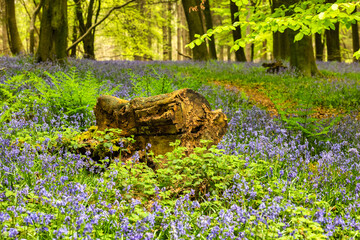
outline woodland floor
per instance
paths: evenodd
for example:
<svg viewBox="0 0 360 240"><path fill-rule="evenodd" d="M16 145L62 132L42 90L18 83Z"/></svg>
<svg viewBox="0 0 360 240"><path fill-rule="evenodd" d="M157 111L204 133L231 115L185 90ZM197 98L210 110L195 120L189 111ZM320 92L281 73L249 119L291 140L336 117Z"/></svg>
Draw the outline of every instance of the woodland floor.
<svg viewBox="0 0 360 240"><path fill-rule="evenodd" d="M207 81L216 85L225 87L227 90L235 92L240 94L245 93L248 98L250 103L260 108L267 110L271 116L278 116L278 111L275 106L271 99L264 93L265 89L260 85L252 86L246 85L242 85L231 83L226 83L218 81L211 81ZM316 107L311 115L311 117L319 119L324 119L340 115L344 115L345 111L333 108ZM360 112L357 117L358 121L360 118Z"/></svg>

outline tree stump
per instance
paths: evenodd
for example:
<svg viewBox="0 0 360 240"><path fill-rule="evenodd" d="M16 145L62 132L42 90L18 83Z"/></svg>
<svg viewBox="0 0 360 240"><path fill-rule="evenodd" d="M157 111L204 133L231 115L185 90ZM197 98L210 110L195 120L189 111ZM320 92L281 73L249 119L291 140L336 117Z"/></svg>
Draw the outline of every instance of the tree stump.
<svg viewBox="0 0 360 240"><path fill-rule="evenodd" d="M151 144L151 149L155 155L164 154L174 149L169 144L177 140L181 141L180 145L186 147L190 152L193 148L201 146L200 140L210 140L210 145L218 144L225 133L227 129L227 116L220 110L211 111L210 103L202 95L191 89L181 89L171 93L148 97L142 97L133 99L129 101L110 96L100 96L94 109L97 125L99 130L103 130L113 128L121 129L121 135L125 137L133 136L136 141L132 147L135 151L145 149L147 144Z"/></svg>

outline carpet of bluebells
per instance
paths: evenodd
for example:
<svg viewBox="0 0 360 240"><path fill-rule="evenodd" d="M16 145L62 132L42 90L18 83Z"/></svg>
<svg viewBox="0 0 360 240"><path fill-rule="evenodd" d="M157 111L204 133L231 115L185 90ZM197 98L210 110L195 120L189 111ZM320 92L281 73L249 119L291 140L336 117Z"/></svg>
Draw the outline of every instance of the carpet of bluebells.
<svg viewBox="0 0 360 240"><path fill-rule="evenodd" d="M64 66L49 63L33 64L29 59L0 57L0 64L0 181L0 239L360 239L360 122L349 114L328 129L327 138L306 138L301 131L289 130L284 122L261 109L250 105L246 97L230 89L192 79L191 75L175 71L176 65L196 65L200 70L207 68L213 71L234 71L235 63L146 62L69 60L68 65ZM121 172L119 168L110 168L104 173L92 173L87 166L86 156L69 151L68 147L62 145L63 139L85 130L95 124L91 105L72 111L71 98L59 86L70 78L65 77L72 76L79 81L76 86L87 88L81 81L90 80L99 85L98 93L109 93L123 99L130 99L137 96L147 96L186 87L192 88L204 95L215 109L220 108L227 114L229 121L228 132L218 146L215 160L230 155L237 168L229 171L234 173L221 190L214 189L202 194L196 189L174 194L173 189L159 186L154 179L153 190L147 197L138 197L133 189L136 183L120 184ZM352 73L346 76L359 87L360 65L354 65L318 63L322 71L335 71L339 74ZM258 64L244 64L242 70L251 74L267 75ZM52 89L67 99L62 103L51 101L51 96L43 89ZM44 80L42 84L34 85L40 78ZM88 103L93 105L97 95Z"/></svg>

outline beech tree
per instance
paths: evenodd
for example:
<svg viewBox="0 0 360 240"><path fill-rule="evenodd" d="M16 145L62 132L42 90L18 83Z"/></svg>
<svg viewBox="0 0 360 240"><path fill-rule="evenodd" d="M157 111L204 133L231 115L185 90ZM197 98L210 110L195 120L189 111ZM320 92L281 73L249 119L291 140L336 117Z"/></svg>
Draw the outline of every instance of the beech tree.
<svg viewBox="0 0 360 240"><path fill-rule="evenodd" d="M74 0L75 6L76 17L78 21L79 27L80 36L85 34L89 28L93 25L93 19L95 23L96 22L97 22L101 8L101 0L96 1L94 0L90 0L87 7L86 21L85 22L85 17L83 14L84 11L82 7L81 2L80 0ZM95 36L95 28L94 28L89 31L89 32L82 40L84 48L84 58L95 59L95 50L94 46Z"/></svg>
<svg viewBox="0 0 360 240"><path fill-rule="evenodd" d="M204 13L206 29L212 29L213 27L213 22L211 13L210 9L210 5L209 0L204 0L206 1L203 1L204 8L203 13ZM216 49L215 44L215 40L214 36L215 35L211 36L208 42L209 48L209 54L211 59L217 59Z"/></svg>
<svg viewBox="0 0 360 240"><path fill-rule="evenodd" d="M290 46L289 51L290 49L290 66L304 75L309 76L318 74L318 70L316 65L311 35L305 35L301 38L296 39L302 31L293 29L285 29L288 31L288 35ZM286 2L286 6L289 10L288 12L290 17L295 11L295 7L294 9L290 8L296 4L301 2L301 0L292 0Z"/></svg>
<svg viewBox="0 0 360 240"><path fill-rule="evenodd" d="M30 53L32 53L32 55L35 51L35 24L36 18L38 14L40 11L43 1L44 0L40 0L39 4L36 7L32 13L30 21Z"/></svg>
<svg viewBox="0 0 360 240"><path fill-rule="evenodd" d="M321 33L315 33L315 42L316 56L316 60L323 61L324 59L322 58L324 58L323 54L324 50L324 41L323 34Z"/></svg>
<svg viewBox="0 0 360 240"><path fill-rule="evenodd" d="M5 14L6 22L7 36L10 49L12 54L16 55L24 53L24 48L18 31L16 18L15 11L15 4L14 0L5 0Z"/></svg>
<svg viewBox="0 0 360 240"><path fill-rule="evenodd" d="M2 44L1 47L1 53L7 55L9 51L8 50L8 42L6 26L6 21L5 4L5 0L0 0L0 28Z"/></svg>
<svg viewBox="0 0 360 240"><path fill-rule="evenodd" d="M238 26L246 27L250 26L253 31L240 39L236 40L232 48L233 51L237 51L241 47L245 47L246 43L252 43L256 41L263 41L265 36L270 32L278 32L282 33L288 28L290 32L290 65L301 73L308 76L318 73L315 61L311 36L316 33L321 33L326 30L334 29L337 23L342 24L349 29L353 23L360 20L360 14L354 13L354 9L360 5L360 2L346 2L339 0L334 3L323 2L324 0L311 1L289 0L284 3L282 7L275 9L272 14L266 14L258 11L251 15L247 21L236 22L231 25L219 26L212 30L200 36L187 46L194 47L201 44L205 39L214 34L232 31ZM246 19L247 14L246 9L249 9L249 0L235 0L236 4L243 10L238 13L243 14L242 19ZM360 57L360 50L353 54L358 58Z"/></svg>
<svg viewBox="0 0 360 240"><path fill-rule="evenodd" d="M279 60L288 61L290 57L290 46L289 29L284 29L283 33L279 31L273 32L273 55L274 59ZM283 5L287 4L288 0L273 0L271 6L271 12L276 15L276 10L280 8Z"/></svg>
<svg viewBox="0 0 360 240"><path fill-rule="evenodd" d="M354 53L358 52L360 50L359 33L358 23L356 20L352 25L352 35L353 51ZM354 61L358 61L359 60L354 57ZM356 11L356 7L354 10L354 14Z"/></svg>
<svg viewBox="0 0 360 240"><path fill-rule="evenodd" d="M187 22L189 30L190 41L194 41L196 38L195 34L196 35L201 35L205 34L203 24L202 16L200 10L201 10L200 1L201 0L182 0L182 2ZM196 60L207 60L209 59L209 55L208 50L206 44L199 44L198 46L194 46L193 49L193 59Z"/></svg>
<svg viewBox="0 0 360 240"><path fill-rule="evenodd" d="M340 28L339 22L335 22L333 26L330 26L330 29L326 29L325 31L326 39L326 43L327 51L328 61L341 61L340 45L339 26ZM335 0L327 0L327 3L334 3L337 1Z"/></svg>
<svg viewBox="0 0 360 240"><path fill-rule="evenodd" d="M231 0L230 1L230 7L231 17L231 21L233 24L237 22L239 22L239 16L235 16L235 14L239 12L239 9L235 2L234 2ZM242 62L246 62L246 58L245 54L244 49L243 47L238 47L240 48L235 51L235 55L236 61ZM232 29L232 33L234 42L241 39L241 28L239 24L238 27L237 25L233 31Z"/></svg>
<svg viewBox="0 0 360 240"><path fill-rule="evenodd" d="M66 60L67 54L66 52L67 46L68 26L67 21L67 0L43 0L40 33L39 45L38 50L36 56L37 61L45 61L49 60L63 62Z"/></svg>

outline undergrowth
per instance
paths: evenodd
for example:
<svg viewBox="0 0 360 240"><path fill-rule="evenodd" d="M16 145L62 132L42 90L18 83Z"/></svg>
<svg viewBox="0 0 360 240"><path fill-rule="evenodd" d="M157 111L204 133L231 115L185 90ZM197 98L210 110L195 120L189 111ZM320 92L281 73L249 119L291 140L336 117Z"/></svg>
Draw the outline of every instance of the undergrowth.
<svg viewBox="0 0 360 240"><path fill-rule="evenodd" d="M360 229L359 201L360 185L360 124L355 118L348 116L320 121L311 114L318 106L340 108L349 112L358 110L357 80L307 79L285 73L279 77L267 74L258 65L252 66L212 62L192 64L180 63L165 65L86 61L72 62L77 67L61 68L55 65L35 66L24 64L25 60L7 59L13 66L0 73L0 200L0 239L231 239L358 239ZM178 142L174 143L175 150L162 156L153 156L149 145L146 154L156 165L155 169L150 168L135 155L127 161L112 154L105 154L95 161L90 152L79 152L82 140L96 139L95 148L107 153L127 151L126 140L118 137L119 129L95 130L92 110L99 94L111 94L127 99L165 93L188 86L206 96L213 108L222 108L229 118L229 130L218 146L196 148L189 156ZM237 94L222 87L203 83L211 79L256 87L273 98L281 116L275 119L261 109L250 105L246 96ZM317 90L310 87L319 83ZM333 74L340 78L346 75Z"/></svg>

